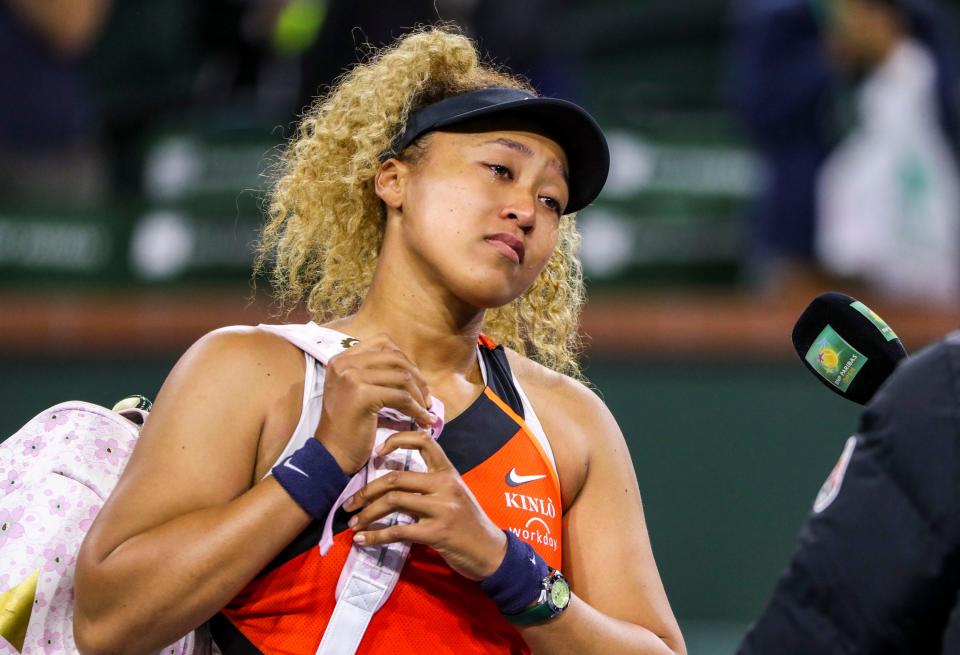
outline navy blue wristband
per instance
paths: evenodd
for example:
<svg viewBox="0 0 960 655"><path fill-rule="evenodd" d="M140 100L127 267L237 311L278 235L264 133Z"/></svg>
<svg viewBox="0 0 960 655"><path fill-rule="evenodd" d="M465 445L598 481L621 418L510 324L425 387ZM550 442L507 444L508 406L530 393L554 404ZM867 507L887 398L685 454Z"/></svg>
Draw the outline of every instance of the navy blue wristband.
<svg viewBox="0 0 960 655"><path fill-rule="evenodd" d="M345 474L335 459L317 439L311 437L303 446L271 470L274 478L305 511L317 520L324 519L351 478Z"/></svg>
<svg viewBox="0 0 960 655"><path fill-rule="evenodd" d="M480 582L481 589L492 599L503 614L518 614L528 607L532 602L538 598L542 588L543 579L548 575L548 566L527 542L522 541L512 532L505 530L508 542L506 554L498 569L489 577Z"/></svg>

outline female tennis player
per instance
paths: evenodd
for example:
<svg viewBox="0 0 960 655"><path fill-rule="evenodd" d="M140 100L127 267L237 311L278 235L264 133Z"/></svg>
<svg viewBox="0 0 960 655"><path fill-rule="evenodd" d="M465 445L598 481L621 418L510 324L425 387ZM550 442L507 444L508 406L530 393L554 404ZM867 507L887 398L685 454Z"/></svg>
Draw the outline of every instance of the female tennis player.
<svg viewBox="0 0 960 655"><path fill-rule="evenodd" d="M577 380L576 320L583 298L574 214L597 196L607 175L608 153L602 133L586 112L571 103L538 97L524 82L481 64L470 40L446 29L426 29L407 36L351 71L308 112L286 153L262 238L260 266L271 265L282 301L306 300L317 322L289 328L305 339L334 340L346 348L323 366L269 327L220 329L204 337L186 353L168 377L122 479L92 526L77 560L75 633L80 650L90 653L147 653L206 623L223 653L684 653L685 648L655 565L631 460L618 425L600 399ZM334 514L330 549L319 549L325 521L351 477L367 465L385 409L412 419L382 444L379 457L404 449L420 454L426 470L396 470L365 484ZM352 553L405 542L413 544L391 593L376 586L336 588ZM387 598L377 612L362 605L367 593ZM399 511L417 521L385 521Z"/></svg>

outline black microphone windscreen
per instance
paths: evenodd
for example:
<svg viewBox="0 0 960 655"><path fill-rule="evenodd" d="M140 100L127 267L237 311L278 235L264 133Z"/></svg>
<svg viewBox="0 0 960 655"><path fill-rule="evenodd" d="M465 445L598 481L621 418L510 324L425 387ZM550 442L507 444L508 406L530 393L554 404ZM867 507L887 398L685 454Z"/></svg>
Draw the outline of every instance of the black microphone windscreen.
<svg viewBox="0 0 960 655"><path fill-rule="evenodd" d="M829 389L857 403L866 404L907 354L900 339L884 321L864 304L847 295L835 292L827 292L816 297L801 315L793 329L792 337L794 348L806 367Z"/></svg>

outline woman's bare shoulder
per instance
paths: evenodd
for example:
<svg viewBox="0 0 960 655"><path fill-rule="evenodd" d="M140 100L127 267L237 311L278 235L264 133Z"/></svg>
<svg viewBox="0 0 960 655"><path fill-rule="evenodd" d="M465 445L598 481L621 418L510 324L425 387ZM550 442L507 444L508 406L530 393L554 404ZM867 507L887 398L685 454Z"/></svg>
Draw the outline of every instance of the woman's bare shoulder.
<svg viewBox="0 0 960 655"><path fill-rule="evenodd" d="M230 326L214 330L201 337L185 352L167 378L157 403L162 406L166 396L174 396L179 404L191 402L201 395L209 402L246 406L253 411L268 412L273 404L289 394L291 387L298 388L303 384L305 363L302 351L279 336L257 327L245 326Z"/></svg>
<svg viewBox="0 0 960 655"><path fill-rule="evenodd" d="M279 375L281 380L292 376L302 380L304 368L304 357L302 351L281 337L259 327L238 325L218 328L202 336L186 351L174 369L172 376L180 372L205 377L224 375L236 377L272 378Z"/></svg>
<svg viewBox="0 0 960 655"><path fill-rule="evenodd" d="M302 396L305 362L301 351L280 337L254 327L232 326L211 331L198 339L179 360L162 386L129 467L131 471L165 469L157 463L175 462L180 452L202 452L215 457L225 468L220 477L231 477L232 485L227 485L229 493L238 493L250 485L252 467L258 466L267 449L274 452L280 434L296 421Z"/></svg>
<svg viewBox="0 0 960 655"><path fill-rule="evenodd" d="M282 337L259 326L234 325L219 328L207 333L195 342L188 351L211 358L248 359L255 359L275 356L286 360L295 355L302 359L302 351Z"/></svg>
<svg viewBox="0 0 960 655"><path fill-rule="evenodd" d="M598 395L582 382L538 363L510 349L505 348L511 368L533 402L533 397L539 397L549 404L551 413L560 413L571 418L582 416L584 412L594 414L598 412L609 413L605 405Z"/></svg>

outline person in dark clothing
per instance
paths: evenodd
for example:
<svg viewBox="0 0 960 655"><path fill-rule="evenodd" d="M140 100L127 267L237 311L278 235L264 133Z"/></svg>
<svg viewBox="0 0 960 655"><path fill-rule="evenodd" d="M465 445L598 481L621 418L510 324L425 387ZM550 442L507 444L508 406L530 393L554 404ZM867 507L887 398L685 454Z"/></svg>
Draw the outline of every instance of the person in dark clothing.
<svg viewBox="0 0 960 655"><path fill-rule="evenodd" d="M453 0L407 0L397 3L358 2L351 0L330 0L322 29L315 42L302 55L300 94L297 110L309 105L317 94L334 82L357 58L357 54L389 43L418 24L430 24L438 21L451 21L476 38L483 53L531 80L534 86L546 95L578 101L578 76L574 67L566 58L553 22L566 3L559 0L528 0L518 3L507 0L478 0L470 3ZM510 21L502 20L509 14Z"/></svg>
<svg viewBox="0 0 960 655"><path fill-rule="evenodd" d="M105 191L105 171L97 139L97 121L81 65L83 56L97 37L109 10L110 0L32 2L28 0L0 0L0 99L0 197L18 196L47 197L52 195L71 200L93 200Z"/></svg>
<svg viewBox="0 0 960 655"><path fill-rule="evenodd" d="M863 52L875 35L875 25L867 24L869 17L890 13L898 17L905 32L928 49L936 65L936 101L943 130L954 149L960 144L957 97L958 63L951 44L955 42L951 14L935 0L739 0L735 7L730 70L731 105L758 156L762 171L756 197L749 211L744 269L749 283L775 293L790 285L819 284L821 273L815 257L817 179L823 165L842 135L841 114L836 108L843 104L843 87L868 71L876 63L864 61ZM846 30L838 17L849 13L856 8L857 20Z"/></svg>
<svg viewBox="0 0 960 655"><path fill-rule="evenodd" d="M786 283L788 278L812 265L815 222L815 190L817 175L834 142L834 74L824 46L821 25L810 0L741 0L736 7L731 62L731 88L733 107L756 150L762 168L761 185L749 214L745 269L752 283L775 290Z"/></svg>
<svg viewBox="0 0 960 655"><path fill-rule="evenodd" d="M911 38L928 51L935 65L935 98L938 118L945 135L955 150L960 144L960 119L957 93L960 82L960 69L957 57L954 15L936 0L811 0L824 24L835 65L845 72L861 76L880 66L902 40ZM892 30L886 26L891 23L896 26Z"/></svg>
<svg viewBox="0 0 960 655"><path fill-rule="evenodd" d="M857 433L849 439L843 454L818 496L813 512L801 532L799 547L759 620L751 627L740 646L739 655L761 655L959 653L960 645L955 609L960 581L960 379L960 332L956 332L903 362L879 391L864 411Z"/></svg>

